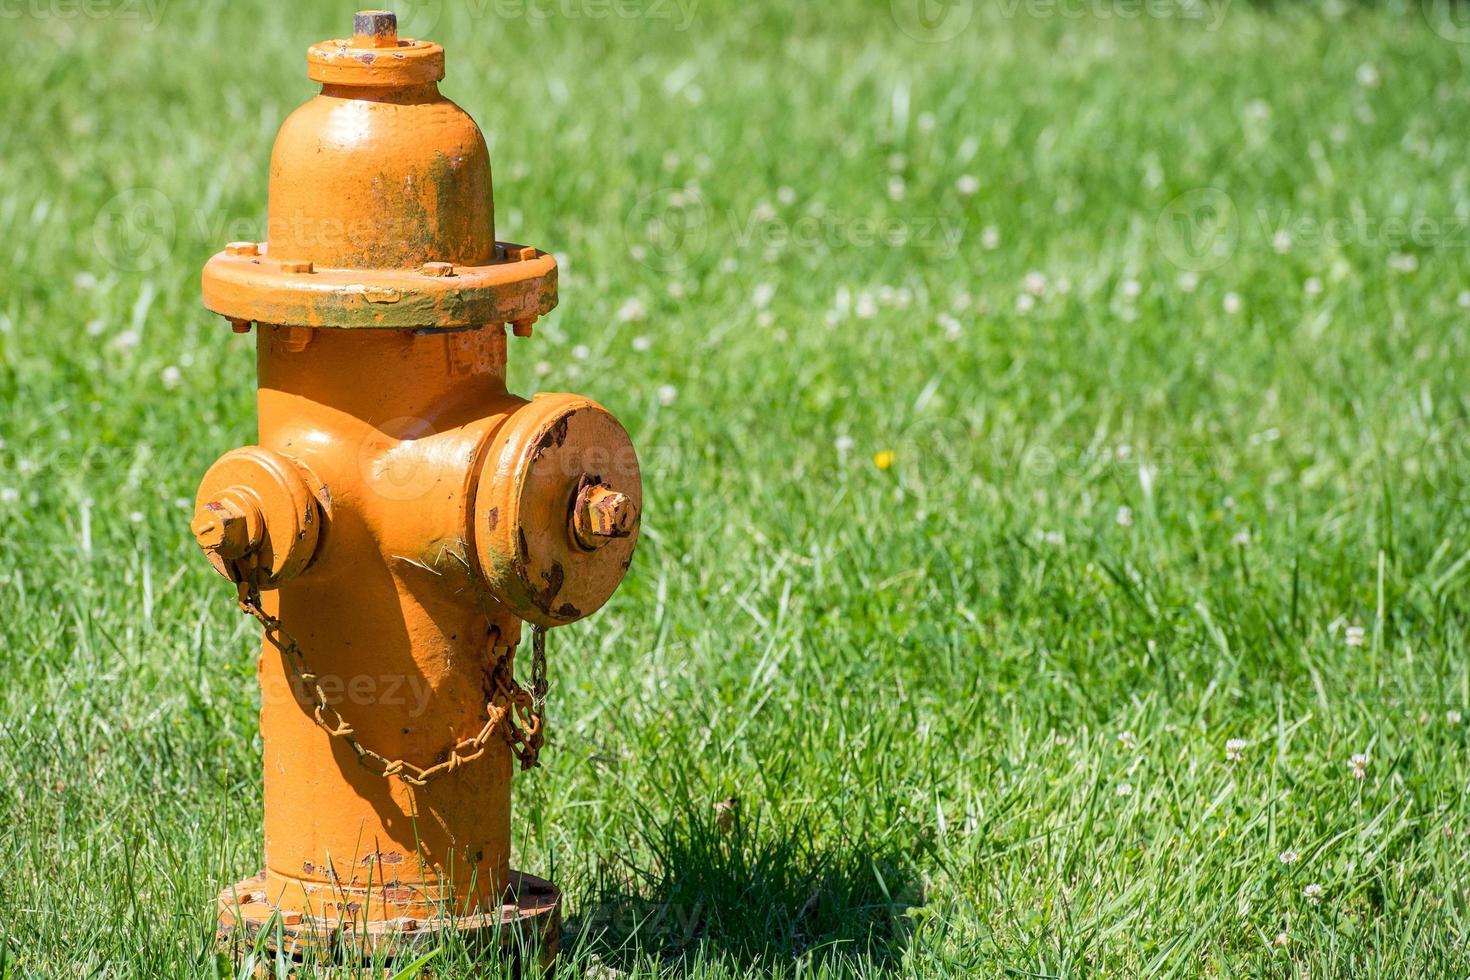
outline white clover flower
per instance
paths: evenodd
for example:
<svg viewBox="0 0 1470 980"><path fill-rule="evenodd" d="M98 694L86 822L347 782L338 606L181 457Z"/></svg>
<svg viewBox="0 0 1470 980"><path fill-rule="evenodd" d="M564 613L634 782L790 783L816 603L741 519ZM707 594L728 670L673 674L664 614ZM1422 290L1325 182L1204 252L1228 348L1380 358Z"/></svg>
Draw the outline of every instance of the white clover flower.
<svg viewBox="0 0 1470 980"><path fill-rule="evenodd" d="M1119 507L1115 516L1115 520L1118 525L1125 528L1131 528L1134 524L1134 515L1132 509L1125 505Z"/></svg>
<svg viewBox="0 0 1470 980"><path fill-rule="evenodd" d="M1129 751L1136 749L1137 745L1137 739L1135 734L1130 730L1125 730L1117 734L1117 739L1122 748Z"/></svg>
<svg viewBox="0 0 1470 980"><path fill-rule="evenodd" d="M1388 259L1388 265L1391 270L1403 273L1412 273L1418 269L1418 257L1412 253L1392 253Z"/></svg>
<svg viewBox="0 0 1470 980"><path fill-rule="evenodd" d="M1460 292L1457 296L1457 305L1463 308L1470 308L1470 290L1466 290Z"/></svg>
<svg viewBox="0 0 1470 980"><path fill-rule="evenodd" d="M950 314L941 312L936 317L937 322L943 329L945 337L950 340L958 340L963 334L963 325L957 318Z"/></svg>
<svg viewBox="0 0 1470 980"><path fill-rule="evenodd" d="M161 382L166 389L171 390L177 388L180 384L182 380L182 373L179 367L173 365L169 365L162 369L160 373Z"/></svg>
<svg viewBox="0 0 1470 980"><path fill-rule="evenodd" d="M1356 79L1359 85L1365 88L1372 88L1378 86L1380 79L1377 67L1368 61L1359 65L1356 71Z"/></svg>
<svg viewBox="0 0 1470 980"><path fill-rule="evenodd" d="M906 184L902 176L895 174L888 177L887 190L888 197L895 202L904 200L906 193Z"/></svg>
<svg viewBox="0 0 1470 980"><path fill-rule="evenodd" d="M571 353L574 358L580 360L585 360L590 356L591 352L590 347L584 344L578 344L572 348Z"/></svg>
<svg viewBox="0 0 1470 980"><path fill-rule="evenodd" d="M1247 746L1245 739L1235 738L1227 740L1225 747L1227 761L1242 761L1244 758L1244 751Z"/></svg>
<svg viewBox="0 0 1470 980"><path fill-rule="evenodd" d="M1324 894L1324 889L1320 884L1312 883L1305 886L1303 893L1308 902L1312 904L1318 904L1322 901Z"/></svg>
<svg viewBox="0 0 1470 980"><path fill-rule="evenodd" d="M970 174L965 174L956 179L956 189L959 194L967 197L972 196L977 193L980 188L980 182L977 176Z"/></svg>
<svg viewBox="0 0 1470 980"><path fill-rule="evenodd" d="M534 366L534 370L537 376L544 377L550 374L552 370L552 366L550 362L543 360L537 362Z"/></svg>
<svg viewBox="0 0 1470 980"><path fill-rule="evenodd" d="M1234 534L1232 540L1233 544L1238 547L1246 547L1250 545L1251 541L1250 531L1247 529L1242 529Z"/></svg>
<svg viewBox="0 0 1470 980"><path fill-rule="evenodd" d="M993 225L989 225L982 228L981 239L981 246L986 250L995 250L1001 245L1001 233L997 226Z"/></svg>
<svg viewBox="0 0 1470 980"><path fill-rule="evenodd" d="M797 194L794 188L784 185L778 188L776 194L778 202L784 206L789 206L797 201Z"/></svg>
<svg viewBox="0 0 1470 980"><path fill-rule="evenodd" d="M1279 229L1273 234L1272 243L1273 250L1280 254L1284 254L1290 251L1293 243L1292 237L1288 231L1284 229Z"/></svg>
<svg viewBox="0 0 1470 980"><path fill-rule="evenodd" d="M633 338L631 343L632 349L636 352L644 352L650 349L651 345L651 339L645 335L640 335Z"/></svg>
<svg viewBox="0 0 1470 980"><path fill-rule="evenodd" d="M139 333L133 330L129 330L118 334L111 342L110 346L119 350L128 350L137 347L141 340Z"/></svg>
<svg viewBox="0 0 1470 980"><path fill-rule="evenodd" d="M1323 281L1319 278L1314 276L1308 278L1304 281L1303 288L1306 295L1314 297L1320 295L1323 291Z"/></svg>
<svg viewBox="0 0 1470 980"><path fill-rule="evenodd" d="M840 453L844 454L852 450L855 444L855 440L850 435L842 434L837 437L834 441L834 448Z"/></svg>
<svg viewBox="0 0 1470 980"><path fill-rule="evenodd" d="M1046 291L1047 280L1045 275L1039 271L1032 270L1026 273L1023 279L1023 289L1027 292L1039 297Z"/></svg>
<svg viewBox="0 0 1470 980"><path fill-rule="evenodd" d="M1236 293L1232 291L1225 294L1222 301L1222 306L1225 312L1230 315L1236 315L1241 312L1243 304L1240 296Z"/></svg>
<svg viewBox="0 0 1470 980"><path fill-rule="evenodd" d="M134 510L129 513L129 520L135 524L141 524L144 520L144 514L140 511Z"/></svg>
<svg viewBox="0 0 1470 980"><path fill-rule="evenodd" d="M1288 945L1290 941L1288 934L1283 930L1276 935L1273 941L1274 945L1278 947L1284 947Z"/></svg>
<svg viewBox="0 0 1470 980"><path fill-rule="evenodd" d="M1133 786L1127 782L1120 782L1115 790L1115 794L1120 797L1127 797L1133 795Z"/></svg>
<svg viewBox="0 0 1470 980"><path fill-rule="evenodd" d="M1297 863L1300 859L1298 853L1291 849L1287 849L1280 852L1279 859L1282 864L1289 865Z"/></svg>
<svg viewBox="0 0 1470 980"><path fill-rule="evenodd" d="M1355 779L1361 780L1366 777L1366 769L1370 761L1369 756L1365 753L1357 753L1352 756L1350 760L1350 764L1352 768L1352 774Z"/></svg>
<svg viewBox="0 0 1470 980"><path fill-rule="evenodd" d="M638 297L633 297L626 300L619 308L616 313L616 319L622 322L634 322L643 320L648 313L645 305Z"/></svg>
<svg viewBox="0 0 1470 980"><path fill-rule="evenodd" d="M865 291L858 294L854 309L855 315L860 319L872 319L877 315L878 309L877 304L871 293Z"/></svg>
<svg viewBox="0 0 1470 980"><path fill-rule="evenodd" d="M85 330L88 336L95 337L99 336L106 331L106 322L100 319L93 319L86 324ZM1470 293L1466 293L1465 296L1470 296Z"/></svg>
<svg viewBox="0 0 1470 980"><path fill-rule="evenodd" d="M1193 293L1199 285L1199 278L1198 274L1192 271L1185 271L1180 274L1177 279L1178 286L1184 293Z"/></svg>
<svg viewBox="0 0 1470 980"><path fill-rule="evenodd" d="M776 290L776 285L769 283L760 283L755 287L752 297L752 302L757 309L764 309L768 307L774 297Z"/></svg>
<svg viewBox="0 0 1470 980"><path fill-rule="evenodd" d="M1446 723L1450 726L1458 726L1462 720L1461 712L1457 710L1451 709L1446 711L1445 716Z"/></svg>
<svg viewBox="0 0 1470 980"><path fill-rule="evenodd" d="M17 502L20 496L19 491L13 487L0 488L0 503L9 504Z"/></svg>
<svg viewBox="0 0 1470 980"><path fill-rule="evenodd" d="M1364 645L1366 640L1366 636L1365 629L1361 626L1354 625L1346 628L1344 640L1345 644L1350 647L1360 647Z"/></svg>
<svg viewBox="0 0 1470 980"><path fill-rule="evenodd" d="M1142 287L1138 281L1132 278L1123 280L1120 284L1120 290L1123 297L1128 300L1135 300L1141 295Z"/></svg>
<svg viewBox="0 0 1470 980"><path fill-rule="evenodd" d="M661 386L657 389L656 396L660 405L665 406L669 406L676 400L678 392L676 387L670 384L666 384Z"/></svg>
<svg viewBox="0 0 1470 980"><path fill-rule="evenodd" d="M1055 546L1062 546L1065 542L1064 534L1058 531L1046 531L1041 534L1043 542Z"/></svg>
<svg viewBox="0 0 1470 980"><path fill-rule="evenodd" d="M1016 312L1024 315L1029 313L1035 308L1035 297L1028 293L1022 293L1017 296L1015 303Z"/></svg>

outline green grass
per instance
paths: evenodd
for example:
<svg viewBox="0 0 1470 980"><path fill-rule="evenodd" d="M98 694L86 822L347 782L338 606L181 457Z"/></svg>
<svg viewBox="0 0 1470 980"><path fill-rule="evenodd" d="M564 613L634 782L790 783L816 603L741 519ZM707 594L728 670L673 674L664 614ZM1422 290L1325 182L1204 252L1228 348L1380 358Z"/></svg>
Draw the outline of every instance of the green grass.
<svg viewBox="0 0 1470 980"><path fill-rule="evenodd" d="M553 249L563 261L561 309L511 352L514 390L583 390L625 418L645 462L648 510L633 573L601 614L551 635L552 733L544 769L516 780L514 864L558 881L568 896L565 975L1388 976L1470 976L1470 667L1466 654L1470 448L1466 274L1470 250L1470 47L1418 8L1226 4L1220 18L1075 16L1048 6L980 0L956 37L925 43L900 31L887 3L698 3L595 19L581 0L536 19L495 3L442 12L431 34L449 44L446 91L478 119L492 147L500 237ZM303 48L346 29L346 5L166 4L156 17L87 17L39 0L5 13L0 215L0 951L6 976L228 976L212 949L213 894L261 860L255 633L190 541L186 503L209 462L254 435L252 345L200 308L198 270L210 252L263 227L268 152L280 119L309 95ZM464 951L447 946L430 964L439 976L477 975ZM723 830L714 804L739 799Z"/></svg>

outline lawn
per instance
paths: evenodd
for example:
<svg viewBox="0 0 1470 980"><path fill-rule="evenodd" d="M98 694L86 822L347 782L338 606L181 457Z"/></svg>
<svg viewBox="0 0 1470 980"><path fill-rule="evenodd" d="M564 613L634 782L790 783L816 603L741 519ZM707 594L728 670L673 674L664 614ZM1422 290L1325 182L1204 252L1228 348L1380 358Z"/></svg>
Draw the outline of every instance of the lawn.
<svg viewBox="0 0 1470 980"><path fill-rule="evenodd" d="M403 27L447 44L446 92L479 120L493 153L499 237L554 250L562 264L561 308L511 351L511 389L583 391L624 418L645 463L645 534L625 586L596 617L550 634L551 732L543 769L516 777L513 862L567 891L564 976L1470 976L1470 662L1467 658L1470 306L1470 24L1450 8L1151 0L761 3L718 0L480 0L418 5ZM199 267L224 241L261 235L270 144L283 116L311 95L303 49L348 28L346 5L26 0L5 6L0 251L0 960L3 976L230 976L212 948L215 891L260 867L257 636L187 531L196 481L219 452L254 440L253 345L199 305ZM462 950L446 945L430 963L435 976L477 976Z"/></svg>

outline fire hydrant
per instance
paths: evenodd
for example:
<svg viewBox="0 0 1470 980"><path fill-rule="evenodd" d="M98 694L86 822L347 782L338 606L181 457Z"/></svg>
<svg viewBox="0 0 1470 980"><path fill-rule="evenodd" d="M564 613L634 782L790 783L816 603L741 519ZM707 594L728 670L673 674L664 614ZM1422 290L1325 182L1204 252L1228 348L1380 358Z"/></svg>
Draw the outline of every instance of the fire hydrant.
<svg viewBox="0 0 1470 980"><path fill-rule="evenodd" d="M507 328L524 337L557 300L557 263L536 248L495 241L488 148L473 119L438 91L445 51L435 42L398 38L393 14L372 10L356 15L352 37L309 48L308 75L323 87L283 123L271 156L267 242L232 242L203 268L204 305L245 333L257 324L259 444L225 453L203 477L191 530L214 567L237 585L239 606L264 624L259 670L264 776L264 871L219 893L221 936L282 933L297 950L350 936L374 946L451 929L490 933L518 924L554 948L561 899L550 883L510 870L511 771L537 765L546 690L543 630L586 617L606 602L628 569L640 527L641 483L636 456L623 426L594 400L571 394L512 395L506 390Z"/></svg>

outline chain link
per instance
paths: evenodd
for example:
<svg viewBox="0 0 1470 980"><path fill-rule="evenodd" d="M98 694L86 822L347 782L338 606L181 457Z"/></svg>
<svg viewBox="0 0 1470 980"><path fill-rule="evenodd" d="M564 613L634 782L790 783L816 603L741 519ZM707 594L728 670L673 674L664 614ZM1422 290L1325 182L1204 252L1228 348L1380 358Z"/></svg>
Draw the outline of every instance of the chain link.
<svg viewBox="0 0 1470 980"><path fill-rule="evenodd" d="M280 651L307 694L316 723L332 736L346 741L362 766L384 778L396 777L410 785L422 787L431 780L477 760L485 754L489 742L499 732L526 771L539 765L539 754L544 742L543 714L547 690L544 628L533 627L533 680L530 692L514 678L515 646L509 646L497 657L492 673L492 694L486 705L488 720L474 736L461 740L441 753L442 761L424 768L402 759L391 759L359 743L354 728L329 702L296 640L287 632L279 619L264 611L257 586L247 581L238 582L238 606L263 626L267 640Z"/></svg>

